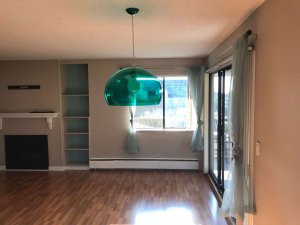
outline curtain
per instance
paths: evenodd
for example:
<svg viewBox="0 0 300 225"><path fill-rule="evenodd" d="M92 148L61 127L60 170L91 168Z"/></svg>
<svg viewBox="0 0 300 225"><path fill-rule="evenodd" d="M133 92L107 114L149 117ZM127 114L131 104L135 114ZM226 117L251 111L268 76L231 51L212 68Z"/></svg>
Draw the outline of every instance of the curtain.
<svg viewBox="0 0 300 225"><path fill-rule="evenodd" d="M205 68L201 66L200 70L199 68L191 68L188 70L189 74L189 82L190 92L192 99L194 107L196 113L197 123L196 129L195 129L193 134L191 146L191 150L195 152L202 151L204 150L203 126L202 114L203 110L204 100L204 80Z"/></svg>
<svg viewBox="0 0 300 225"><path fill-rule="evenodd" d="M253 214L255 210L253 198L250 193L249 182L248 163L247 158L250 142L245 141L249 132L245 128L250 128L246 125L250 108L249 102L251 91L250 93L251 79L251 52L248 51L248 37L246 34L234 44L233 57L230 100L229 105L229 126L231 133L231 139L233 143L232 154L232 159L229 171L229 179L225 188L221 210L222 215L228 217L235 217L239 216L243 221L245 213ZM246 143L249 146L245 146Z"/></svg>
<svg viewBox="0 0 300 225"><path fill-rule="evenodd" d="M138 140L137 141L136 131L134 126L134 122L135 106L131 106L129 107L130 117L130 125L128 133L127 151L130 153L135 153L139 151Z"/></svg>

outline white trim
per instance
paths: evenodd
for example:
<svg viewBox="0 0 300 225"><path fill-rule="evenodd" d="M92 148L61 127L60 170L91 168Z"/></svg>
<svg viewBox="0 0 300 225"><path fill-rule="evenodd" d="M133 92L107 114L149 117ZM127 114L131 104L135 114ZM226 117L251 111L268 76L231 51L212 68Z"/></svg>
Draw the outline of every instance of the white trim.
<svg viewBox="0 0 300 225"><path fill-rule="evenodd" d="M0 167L0 171L5 171L6 170L6 166L2 165Z"/></svg>
<svg viewBox="0 0 300 225"><path fill-rule="evenodd" d="M51 171L65 171L65 167L63 166L49 166L48 170Z"/></svg>
<svg viewBox="0 0 300 225"><path fill-rule="evenodd" d="M204 148L203 167L203 171L204 173L208 173L209 169L209 128L209 73L205 73L204 82L204 128Z"/></svg>
<svg viewBox="0 0 300 225"><path fill-rule="evenodd" d="M251 57L252 67L252 76L250 94L251 92L250 103L250 138L249 167L250 165L249 183L253 197L255 203L254 192L254 170L255 150L255 135L254 130L255 126L255 74L255 61L256 53L254 49L250 52L252 53L250 57ZM248 221L248 225L253 225L254 223L254 215L250 214L246 214Z"/></svg>
<svg viewBox="0 0 300 225"><path fill-rule="evenodd" d="M149 158L125 158L121 157L123 158L90 158L90 161L101 161L118 160L125 160L142 161L160 161L196 161L199 159L195 158Z"/></svg>
<svg viewBox="0 0 300 225"><path fill-rule="evenodd" d="M199 163L197 159L189 160L191 159L185 160L175 160L151 159L153 160L141 159L136 160L134 159L127 159L123 160L119 159L102 159L94 160L96 159L91 159L90 164L90 168L93 169L170 169L191 170L199 170Z"/></svg>
<svg viewBox="0 0 300 225"><path fill-rule="evenodd" d="M60 115L61 115L60 120L60 130L62 135L61 138L61 153L62 161L65 162L65 153L64 149L65 143L64 144L65 139L63 133L64 135L64 126L63 109L63 102L62 97L63 99L62 92L62 77L61 73L62 67L61 61L62 60L58 59L58 68L59 80L58 84L59 88L58 90L59 100L60 108L62 112ZM65 171L65 168L64 169Z"/></svg>
<svg viewBox="0 0 300 225"><path fill-rule="evenodd" d="M3 127L2 124L2 120L6 118L11 118L9 119L18 118L30 118L28 119L37 118L42 118L46 119L47 124L49 129L52 130L53 124L53 118L58 116L59 113L0 113L0 129L4 128Z"/></svg>
<svg viewBox="0 0 300 225"><path fill-rule="evenodd" d="M69 165L64 167L66 171L67 170L90 170L90 167L87 165Z"/></svg>
<svg viewBox="0 0 300 225"><path fill-rule="evenodd" d="M250 121L250 152L251 150L250 160L253 164L252 171L251 175L254 175L254 170L253 172L254 167L254 163L255 153L254 155L255 149L255 136L254 132L255 126L254 128L255 122L254 124L255 120L255 84L255 60L256 54L255 50L252 50L251 54L252 60L252 74L251 93L251 101L250 106L251 104Z"/></svg>
<svg viewBox="0 0 300 225"><path fill-rule="evenodd" d="M150 129L142 128L136 128L136 131L139 132L192 132L195 130L193 129L175 129L171 128L159 129L153 128L155 129L149 128Z"/></svg>

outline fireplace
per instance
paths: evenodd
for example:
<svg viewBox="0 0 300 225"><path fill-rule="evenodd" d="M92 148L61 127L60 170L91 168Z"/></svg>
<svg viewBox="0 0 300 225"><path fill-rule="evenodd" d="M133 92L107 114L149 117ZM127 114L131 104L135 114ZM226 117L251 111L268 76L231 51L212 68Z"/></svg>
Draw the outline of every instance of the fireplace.
<svg viewBox="0 0 300 225"><path fill-rule="evenodd" d="M6 169L48 169L49 164L48 153L48 140L47 135L5 135L5 149L6 165Z"/></svg>

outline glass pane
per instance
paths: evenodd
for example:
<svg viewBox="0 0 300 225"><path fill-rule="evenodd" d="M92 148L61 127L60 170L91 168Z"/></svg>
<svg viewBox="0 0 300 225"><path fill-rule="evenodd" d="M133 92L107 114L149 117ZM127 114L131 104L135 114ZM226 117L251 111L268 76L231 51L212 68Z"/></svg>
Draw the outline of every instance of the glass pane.
<svg viewBox="0 0 300 225"><path fill-rule="evenodd" d="M212 75L210 91L210 136L209 134L210 140L210 169L217 178L218 176L218 128L217 130L218 124L218 88L219 82L217 73L216 73Z"/></svg>
<svg viewBox="0 0 300 225"><path fill-rule="evenodd" d="M232 146L232 142L230 136L230 132L228 124L229 110L229 102L230 90L231 84L230 86L231 80L231 70L226 70L225 74L225 78L224 103L224 110L225 108L224 117L224 181L225 187L226 189L226 184L228 179L229 169L232 156L231 153Z"/></svg>
<svg viewBox="0 0 300 225"><path fill-rule="evenodd" d="M134 123L136 128L139 129L162 129L163 127L163 100L162 100L159 105L145 106L137 106L134 118ZM163 78L158 78L162 86L163 80Z"/></svg>
<svg viewBox="0 0 300 225"><path fill-rule="evenodd" d="M188 119L190 114L189 110L188 101L188 87L187 89L188 82L187 77L166 77L165 80L165 128L169 128L184 129L188 127L189 123Z"/></svg>

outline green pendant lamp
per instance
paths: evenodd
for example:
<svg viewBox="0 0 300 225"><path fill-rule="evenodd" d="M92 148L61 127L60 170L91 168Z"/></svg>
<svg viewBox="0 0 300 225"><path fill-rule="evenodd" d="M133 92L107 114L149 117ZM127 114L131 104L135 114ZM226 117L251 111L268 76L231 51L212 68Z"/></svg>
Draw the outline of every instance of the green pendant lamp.
<svg viewBox="0 0 300 225"><path fill-rule="evenodd" d="M152 74L148 71L144 69L139 67L135 67L134 40L134 29L133 16L139 12L139 8L127 8L126 11L128 14L132 16L132 32L133 54L133 58L134 62L132 67L127 67L120 70L113 74L109 81L107 83L105 89L105 99L108 105L115 106L138 106L155 105L159 105L161 101L162 97L162 89L161 84L157 77Z"/></svg>

